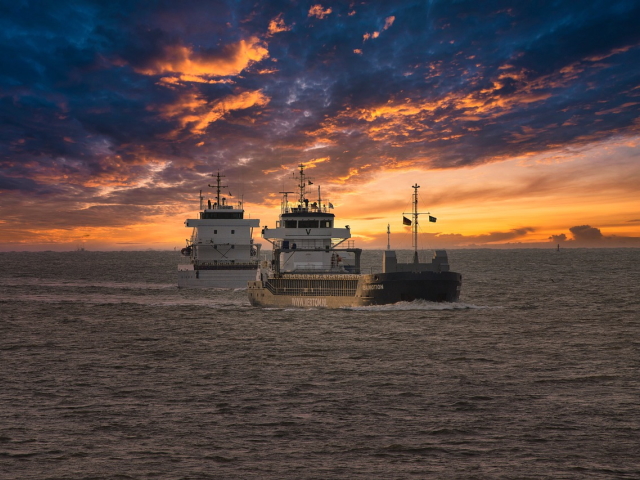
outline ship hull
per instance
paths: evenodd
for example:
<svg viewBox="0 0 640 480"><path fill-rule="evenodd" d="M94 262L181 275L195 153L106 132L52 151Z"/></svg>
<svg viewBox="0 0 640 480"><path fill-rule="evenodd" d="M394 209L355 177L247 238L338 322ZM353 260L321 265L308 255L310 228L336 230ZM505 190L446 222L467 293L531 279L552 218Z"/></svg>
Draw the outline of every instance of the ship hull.
<svg viewBox="0 0 640 480"><path fill-rule="evenodd" d="M312 276L308 279L298 275L283 288L281 279L270 279L263 281L250 281L248 285L248 294L251 305L261 307L338 308L392 304L404 301L422 300L436 302L458 302L463 276L454 272L394 272L377 274L345 276L341 279L329 280L317 280L319 276ZM354 280L343 280L350 277ZM333 281L335 288L330 287Z"/></svg>
<svg viewBox="0 0 640 480"><path fill-rule="evenodd" d="M247 288L248 281L255 280L256 276L257 266L256 268L239 270L240 269L228 270L221 269L215 270L178 270L178 288Z"/></svg>

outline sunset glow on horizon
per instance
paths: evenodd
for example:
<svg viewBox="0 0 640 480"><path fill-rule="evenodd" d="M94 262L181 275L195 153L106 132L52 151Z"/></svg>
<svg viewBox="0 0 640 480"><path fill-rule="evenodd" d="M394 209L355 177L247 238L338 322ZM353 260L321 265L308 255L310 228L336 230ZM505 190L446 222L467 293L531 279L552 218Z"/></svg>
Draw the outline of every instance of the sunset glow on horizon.
<svg viewBox="0 0 640 480"><path fill-rule="evenodd" d="M150 7L147 3L78 1L41 6L27 1L7 8L0 37L5 52L0 83L2 122L0 169L0 250L109 250L180 249L191 234L183 222L198 215L199 193L213 198L211 174L222 173L234 204L243 198L246 215L272 228L280 211L281 190L296 190L292 174L302 162L312 182L307 197L315 200L320 185L323 201L333 203L337 226L349 225L358 248L386 248L389 223L392 248L411 248L409 229L402 226L402 213L411 211L412 184L420 184L420 210L438 218L436 224L420 219L422 248L525 247L640 247L640 9L636 2L544 3L494 2L490 4L402 1L383 4L328 2L200 2ZM254 231L255 241L270 246Z"/></svg>

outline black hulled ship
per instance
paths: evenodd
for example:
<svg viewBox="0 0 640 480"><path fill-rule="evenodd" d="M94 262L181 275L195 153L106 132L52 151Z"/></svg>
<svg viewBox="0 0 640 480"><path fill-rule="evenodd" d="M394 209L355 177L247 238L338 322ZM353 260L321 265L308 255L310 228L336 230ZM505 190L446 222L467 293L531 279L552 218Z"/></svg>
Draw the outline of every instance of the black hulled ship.
<svg viewBox="0 0 640 480"><path fill-rule="evenodd" d="M362 250L354 247L349 226L342 228L336 227L331 203L323 203L318 186L318 201L309 201L306 190L311 183L306 178L302 163L297 177L299 193L297 201L290 205L287 196L295 192L281 192L283 196L280 218L274 229L264 228L261 236L273 245L273 254L271 260L262 262L255 281L249 281L247 292L252 305L267 307L320 307L333 308L391 304L403 301L423 300L438 302L453 302L459 299L462 278L461 274L450 271L446 251L436 250L431 262L420 263L417 252L418 212L418 185L414 185L413 220L413 236L416 249L411 263L399 263L393 250L388 249L383 253L383 273L361 274L360 262Z"/></svg>

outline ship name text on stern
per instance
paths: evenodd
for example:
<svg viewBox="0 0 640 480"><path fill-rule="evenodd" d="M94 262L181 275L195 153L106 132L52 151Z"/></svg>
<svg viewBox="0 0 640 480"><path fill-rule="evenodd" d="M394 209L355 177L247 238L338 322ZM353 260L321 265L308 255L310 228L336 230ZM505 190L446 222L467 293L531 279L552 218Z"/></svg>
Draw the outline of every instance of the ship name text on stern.
<svg viewBox="0 0 640 480"><path fill-rule="evenodd" d="M298 307L327 307L327 298L309 297L291 297L292 305Z"/></svg>

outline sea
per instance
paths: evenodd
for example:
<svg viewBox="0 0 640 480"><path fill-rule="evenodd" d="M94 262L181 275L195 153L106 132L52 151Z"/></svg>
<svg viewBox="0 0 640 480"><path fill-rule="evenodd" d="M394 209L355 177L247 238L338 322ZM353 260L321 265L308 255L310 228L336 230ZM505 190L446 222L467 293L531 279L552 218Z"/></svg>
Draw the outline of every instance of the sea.
<svg viewBox="0 0 640 480"><path fill-rule="evenodd" d="M464 277L459 303L411 302L385 306L337 309L253 308L244 289L177 289L178 251L0 253L0 479L635 479L640 478L640 249L568 249L449 250L450 267ZM363 252L364 270L380 272L382 251Z"/></svg>

